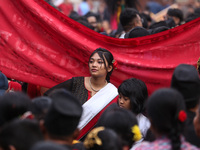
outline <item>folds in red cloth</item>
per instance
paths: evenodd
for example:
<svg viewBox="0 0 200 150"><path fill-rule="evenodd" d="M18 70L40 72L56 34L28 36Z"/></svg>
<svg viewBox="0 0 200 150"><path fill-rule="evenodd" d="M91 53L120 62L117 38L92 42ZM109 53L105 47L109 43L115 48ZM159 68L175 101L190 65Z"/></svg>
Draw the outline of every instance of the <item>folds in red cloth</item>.
<svg viewBox="0 0 200 150"><path fill-rule="evenodd" d="M74 76L84 76L89 75L87 62L92 51L99 47L105 48L111 51L118 63L118 69L114 71L111 77L111 82L118 86L124 80L133 77L143 80L147 85L150 94L157 88L170 86L170 81L174 68L181 63L191 64L195 66L200 55L200 18L180 26L161 33L144 37L133 39L118 39L105 36L95 32L72 20L55 9L42 0L0 0L0 70L10 78L47 87L51 87Z"/></svg>

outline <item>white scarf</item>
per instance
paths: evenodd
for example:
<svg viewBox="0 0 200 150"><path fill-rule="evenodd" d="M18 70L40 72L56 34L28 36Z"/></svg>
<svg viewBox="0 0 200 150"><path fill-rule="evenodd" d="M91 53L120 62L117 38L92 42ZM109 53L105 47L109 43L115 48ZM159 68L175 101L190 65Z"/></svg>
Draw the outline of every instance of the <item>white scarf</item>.
<svg viewBox="0 0 200 150"><path fill-rule="evenodd" d="M99 91L86 102L82 105L83 109L83 111L78 127L80 130L84 128L97 114L113 100L118 94L117 88L112 84L110 83L109 82L106 86Z"/></svg>

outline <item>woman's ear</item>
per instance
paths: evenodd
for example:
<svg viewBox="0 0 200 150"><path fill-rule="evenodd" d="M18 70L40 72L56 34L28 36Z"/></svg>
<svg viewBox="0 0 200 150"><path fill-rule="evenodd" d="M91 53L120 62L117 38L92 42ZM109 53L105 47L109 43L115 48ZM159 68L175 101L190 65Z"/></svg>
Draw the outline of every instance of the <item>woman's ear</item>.
<svg viewBox="0 0 200 150"><path fill-rule="evenodd" d="M113 66L111 65L109 65L107 70L109 71L107 72L111 72L113 68Z"/></svg>

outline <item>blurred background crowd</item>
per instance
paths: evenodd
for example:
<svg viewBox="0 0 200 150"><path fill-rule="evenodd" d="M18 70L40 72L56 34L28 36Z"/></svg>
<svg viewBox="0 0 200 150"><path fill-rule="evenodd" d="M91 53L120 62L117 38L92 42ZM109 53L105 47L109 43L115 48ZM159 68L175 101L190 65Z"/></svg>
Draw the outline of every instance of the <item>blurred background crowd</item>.
<svg viewBox="0 0 200 150"><path fill-rule="evenodd" d="M152 29L162 26L156 33L172 28L185 23L194 19L198 18L200 14L200 0L44 0L48 3L54 7L67 16L71 18L93 30L102 34L117 38L121 36L125 31L124 27L124 23L127 18L123 19L124 18L120 19L121 13L128 8L135 9L139 14L142 23L142 27L148 30L152 35Z"/></svg>

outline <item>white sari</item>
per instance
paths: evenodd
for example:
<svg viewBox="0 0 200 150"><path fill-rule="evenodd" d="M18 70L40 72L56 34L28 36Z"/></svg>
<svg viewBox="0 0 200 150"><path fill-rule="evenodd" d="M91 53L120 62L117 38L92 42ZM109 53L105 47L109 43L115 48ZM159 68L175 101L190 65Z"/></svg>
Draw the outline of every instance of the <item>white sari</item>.
<svg viewBox="0 0 200 150"><path fill-rule="evenodd" d="M118 94L117 88L112 84L110 83L108 83L105 87L100 90L93 96L87 101L82 105L83 109L83 113L80 120L78 127L80 130L84 128L97 114L113 100Z"/></svg>

